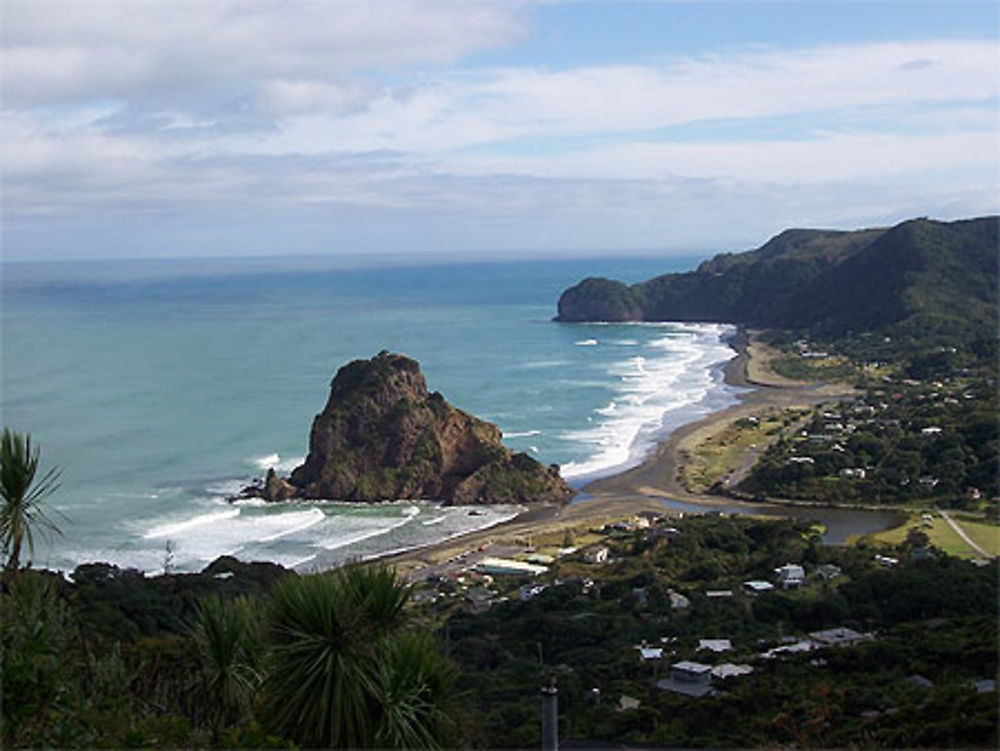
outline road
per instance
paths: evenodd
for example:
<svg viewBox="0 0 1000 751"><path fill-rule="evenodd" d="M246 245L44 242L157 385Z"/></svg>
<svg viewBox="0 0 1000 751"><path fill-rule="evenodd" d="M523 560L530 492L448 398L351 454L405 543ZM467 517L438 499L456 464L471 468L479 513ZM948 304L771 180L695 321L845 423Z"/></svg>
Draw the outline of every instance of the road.
<svg viewBox="0 0 1000 751"><path fill-rule="evenodd" d="M979 546L951 516L947 511L938 508L937 510L943 518L963 540L967 544L974 550L986 558L993 558L994 556Z"/></svg>

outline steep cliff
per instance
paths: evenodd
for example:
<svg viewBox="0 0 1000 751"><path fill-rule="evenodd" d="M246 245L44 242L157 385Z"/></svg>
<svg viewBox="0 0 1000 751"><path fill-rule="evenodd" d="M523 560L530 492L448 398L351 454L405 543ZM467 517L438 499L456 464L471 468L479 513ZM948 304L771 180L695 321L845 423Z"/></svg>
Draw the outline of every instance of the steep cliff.
<svg viewBox="0 0 1000 751"><path fill-rule="evenodd" d="M333 380L327 405L313 422L306 462L294 470L285 485L269 476L260 495L272 498L272 488L282 497L341 500L433 499L455 504L522 502L564 502L575 492L560 478L557 466L546 467L525 454L514 454L502 445L500 429L450 405L438 392L429 393L417 361L384 351L371 359L354 361L340 369Z"/></svg>

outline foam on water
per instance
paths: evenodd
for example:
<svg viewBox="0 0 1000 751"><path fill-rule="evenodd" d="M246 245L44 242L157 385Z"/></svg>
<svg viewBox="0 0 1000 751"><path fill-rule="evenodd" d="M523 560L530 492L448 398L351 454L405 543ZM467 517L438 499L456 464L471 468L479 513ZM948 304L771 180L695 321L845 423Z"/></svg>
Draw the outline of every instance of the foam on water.
<svg viewBox="0 0 1000 751"><path fill-rule="evenodd" d="M579 480L589 479L637 464L645 458L663 435L671 412L703 402L713 384L711 368L720 365L731 357L732 352L722 340L731 328L725 326L688 324L676 326L676 333L650 340L645 345L646 353L613 363L606 372L619 380L613 388L615 395L607 404L594 410L599 417L591 428L564 432L565 439L587 445L591 448L586 459L568 462L560 468L564 477Z"/></svg>
<svg viewBox="0 0 1000 751"><path fill-rule="evenodd" d="M304 463L305 457L300 457L283 458L277 453L273 453L265 456L258 457L251 460L252 465L261 470L275 469L278 473L288 473L295 469Z"/></svg>
<svg viewBox="0 0 1000 751"><path fill-rule="evenodd" d="M564 367L570 364L568 360L555 359L557 360L543 360L531 361L524 363L518 367L523 370L546 369Z"/></svg>
<svg viewBox="0 0 1000 751"><path fill-rule="evenodd" d="M200 527L213 526L220 522L238 517L241 513L239 507L222 511L216 511L186 519L181 521L163 524L154 527L143 534L143 539L149 540L172 537L188 533Z"/></svg>
<svg viewBox="0 0 1000 751"><path fill-rule="evenodd" d="M280 518L281 528L256 540L256 542L270 542L295 533L300 532L326 520L326 515L316 507L304 512L283 514Z"/></svg>

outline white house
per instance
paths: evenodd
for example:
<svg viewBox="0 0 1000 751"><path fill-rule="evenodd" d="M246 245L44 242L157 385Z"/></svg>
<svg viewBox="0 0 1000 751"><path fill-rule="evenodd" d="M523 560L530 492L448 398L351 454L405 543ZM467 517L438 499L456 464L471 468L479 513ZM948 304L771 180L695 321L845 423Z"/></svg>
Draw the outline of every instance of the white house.
<svg viewBox="0 0 1000 751"><path fill-rule="evenodd" d="M672 609L683 609L690 606L690 599L672 589L668 591L670 603Z"/></svg>
<svg viewBox="0 0 1000 751"><path fill-rule="evenodd" d="M781 586L785 589L796 588L802 585L805 579L805 573L804 569L801 565L789 563L781 567L775 569L775 573Z"/></svg>
<svg viewBox="0 0 1000 751"><path fill-rule="evenodd" d="M700 697L714 692L711 685L712 675L712 667L704 664L687 661L672 664L670 676L657 682L658 688L694 697Z"/></svg>
<svg viewBox="0 0 1000 751"><path fill-rule="evenodd" d="M603 564L608 560L609 550L606 546L600 546L591 547L583 552L583 560L588 563L595 564Z"/></svg>
<svg viewBox="0 0 1000 751"><path fill-rule="evenodd" d="M533 598L548 588L547 584L542 583L538 584L525 585L520 588L519 597L521 601L527 601Z"/></svg>
<svg viewBox="0 0 1000 751"><path fill-rule="evenodd" d="M815 572L817 575L826 580L831 580L839 577L842 573L841 567L831 564L821 564L816 567Z"/></svg>
<svg viewBox="0 0 1000 751"><path fill-rule="evenodd" d="M732 650L731 640L727 639L700 639L699 642L698 650L708 650L717 653L719 653Z"/></svg>
<svg viewBox="0 0 1000 751"><path fill-rule="evenodd" d="M817 647L850 646L865 641L871 640L871 635L861 633L846 627L840 627L831 629L809 633L809 637Z"/></svg>
<svg viewBox="0 0 1000 751"><path fill-rule="evenodd" d="M750 665L742 664L724 663L712 668L712 677L719 679L724 679L753 673L753 669Z"/></svg>
<svg viewBox="0 0 1000 751"><path fill-rule="evenodd" d="M475 569L480 572L490 574L502 574L537 575L548 570L545 566L536 565L516 560L492 557L486 557L475 565Z"/></svg>
<svg viewBox="0 0 1000 751"><path fill-rule="evenodd" d="M645 645L639 645L635 648L639 650L640 655L640 659L644 662L658 660L662 659L663 653L663 649L658 647L649 647Z"/></svg>

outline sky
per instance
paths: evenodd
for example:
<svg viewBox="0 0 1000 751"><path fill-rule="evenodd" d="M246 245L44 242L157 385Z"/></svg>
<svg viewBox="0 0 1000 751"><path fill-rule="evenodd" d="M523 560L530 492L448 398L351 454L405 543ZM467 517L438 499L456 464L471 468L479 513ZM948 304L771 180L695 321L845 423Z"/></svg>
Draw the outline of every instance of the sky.
<svg viewBox="0 0 1000 751"><path fill-rule="evenodd" d="M532 257L625 253L683 255L753 248L787 227L855 228L888 225L920 215L946 220L996 213L1000 187L1000 35L996 0L778 1L333 0L4 0L0 6L0 157L3 259L8 260L230 256L353 255Z"/></svg>

